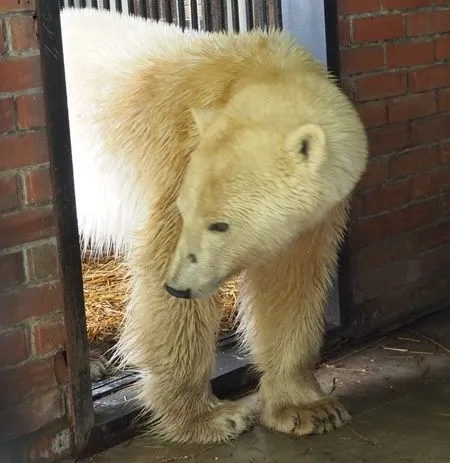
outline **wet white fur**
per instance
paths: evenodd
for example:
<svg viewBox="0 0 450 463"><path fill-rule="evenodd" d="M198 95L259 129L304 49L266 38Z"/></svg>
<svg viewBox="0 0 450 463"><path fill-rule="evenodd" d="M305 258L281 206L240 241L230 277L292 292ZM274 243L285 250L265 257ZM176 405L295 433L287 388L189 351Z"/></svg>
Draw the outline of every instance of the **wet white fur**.
<svg viewBox="0 0 450 463"><path fill-rule="evenodd" d="M180 44L206 33L200 31L188 30L184 33L174 25L95 9L70 9L62 9L61 21L72 152L78 224L84 252L87 246L95 252L114 250L116 254L126 252L131 244L133 232L150 212L149 195L141 193L137 183L137 175L132 164L125 163L126 153L119 159L114 159L104 146L103 135L94 121L95 115L99 112L113 90L117 79L127 73L135 73L134 62L153 55L158 58ZM115 130L120 121L111 121L110 130ZM84 37L82 45L79 41L80 29ZM111 188L111 185L121 185L121 188Z"/></svg>

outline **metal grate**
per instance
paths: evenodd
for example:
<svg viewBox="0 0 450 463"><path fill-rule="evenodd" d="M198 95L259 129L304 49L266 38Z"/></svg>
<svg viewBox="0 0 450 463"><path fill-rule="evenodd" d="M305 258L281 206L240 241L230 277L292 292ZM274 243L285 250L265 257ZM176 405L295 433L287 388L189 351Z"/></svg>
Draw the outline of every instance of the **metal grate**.
<svg viewBox="0 0 450 463"><path fill-rule="evenodd" d="M269 27L282 28L281 0L59 0L60 6L65 7L69 6L78 8L89 7L112 10L127 14L132 14L176 24L183 28L190 28L211 31L244 31L256 28L265 29Z"/></svg>

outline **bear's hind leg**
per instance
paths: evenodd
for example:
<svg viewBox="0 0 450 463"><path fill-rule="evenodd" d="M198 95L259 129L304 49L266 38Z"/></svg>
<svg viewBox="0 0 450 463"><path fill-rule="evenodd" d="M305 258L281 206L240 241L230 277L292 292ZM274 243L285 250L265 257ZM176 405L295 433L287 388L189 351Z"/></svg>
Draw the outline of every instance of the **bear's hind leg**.
<svg viewBox="0 0 450 463"><path fill-rule="evenodd" d="M132 261L131 288L130 301L120 339L118 343L116 356L122 360L122 366L136 367L142 373L138 385L140 401L145 409L150 412L150 432L173 442L207 444L230 441L249 428L253 417L251 409L237 403L219 400L211 393L210 380L214 366L216 337L219 325L220 312L213 299L178 299L169 295L164 288L164 268L169 259L160 253L168 247L159 241L170 235L162 232L149 236L149 244L136 249Z"/></svg>
<svg viewBox="0 0 450 463"><path fill-rule="evenodd" d="M339 233L329 223L304 235L285 254L263 268L249 268L243 288L243 300L240 329L251 350L253 361L261 374L260 390L262 407L261 416L262 423L269 428L290 434L303 435L322 433L341 426L350 420L350 416L338 400L324 393L314 375L315 363L318 359L324 331L324 306L326 302L327 284L335 267Z"/></svg>

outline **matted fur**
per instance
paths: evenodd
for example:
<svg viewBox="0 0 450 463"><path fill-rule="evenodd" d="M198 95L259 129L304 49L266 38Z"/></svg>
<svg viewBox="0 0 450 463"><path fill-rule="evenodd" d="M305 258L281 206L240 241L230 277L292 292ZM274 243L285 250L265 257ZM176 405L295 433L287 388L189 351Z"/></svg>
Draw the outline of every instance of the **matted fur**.
<svg viewBox="0 0 450 463"><path fill-rule="evenodd" d="M244 270L240 332L261 375L262 423L275 430L300 435L323 432L344 424L350 417L337 399L324 395L314 376L314 367L324 335L324 306L336 267L338 249L346 224L349 197L366 166L367 146L365 131L352 105L313 57L284 33L255 31L241 34L209 34L193 31L183 33L177 27L113 13L88 9L62 11L62 26L79 227L83 242L98 248L109 246L128 255L131 267L131 298L116 353L124 366L136 367L141 373L139 398L146 409L152 411L158 435L173 441L207 443L229 441L248 428L254 418L252 410L235 402L219 401L210 391L220 313L211 295L224 278ZM181 299L170 296L163 285L182 291L189 289L194 299ZM213 222L226 222L230 228L222 233L210 229Z"/></svg>

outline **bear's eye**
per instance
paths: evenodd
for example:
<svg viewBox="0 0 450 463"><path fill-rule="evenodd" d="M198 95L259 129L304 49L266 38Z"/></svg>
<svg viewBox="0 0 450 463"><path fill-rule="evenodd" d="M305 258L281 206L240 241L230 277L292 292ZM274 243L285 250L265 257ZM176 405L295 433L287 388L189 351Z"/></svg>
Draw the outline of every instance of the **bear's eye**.
<svg viewBox="0 0 450 463"><path fill-rule="evenodd" d="M229 225L227 223L223 222L219 222L209 225L208 229L211 231L218 232L225 232L229 229Z"/></svg>

